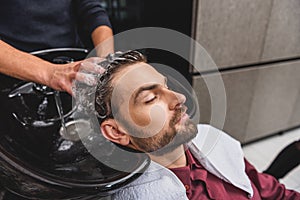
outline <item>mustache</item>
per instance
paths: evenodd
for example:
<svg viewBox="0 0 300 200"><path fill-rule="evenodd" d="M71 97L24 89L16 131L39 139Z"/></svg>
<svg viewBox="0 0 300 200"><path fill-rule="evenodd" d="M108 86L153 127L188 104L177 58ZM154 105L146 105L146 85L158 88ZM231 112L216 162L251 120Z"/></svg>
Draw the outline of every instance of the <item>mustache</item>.
<svg viewBox="0 0 300 200"><path fill-rule="evenodd" d="M176 109L174 112L174 114L171 120L171 125L174 126L181 118L184 113L186 113L187 109L188 108L184 105L180 106L182 107Z"/></svg>

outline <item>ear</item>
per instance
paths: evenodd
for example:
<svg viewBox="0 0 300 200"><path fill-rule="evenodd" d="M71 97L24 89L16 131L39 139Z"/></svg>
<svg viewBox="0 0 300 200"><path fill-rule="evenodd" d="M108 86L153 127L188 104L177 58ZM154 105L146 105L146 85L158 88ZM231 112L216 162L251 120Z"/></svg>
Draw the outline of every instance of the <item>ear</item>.
<svg viewBox="0 0 300 200"><path fill-rule="evenodd" d="M108 119L103 122L102 122L100 126L103 136L107 139L115 143L125 146L129 145L130 141L130 136L119 126L118 125L114 119Z"/></svg>

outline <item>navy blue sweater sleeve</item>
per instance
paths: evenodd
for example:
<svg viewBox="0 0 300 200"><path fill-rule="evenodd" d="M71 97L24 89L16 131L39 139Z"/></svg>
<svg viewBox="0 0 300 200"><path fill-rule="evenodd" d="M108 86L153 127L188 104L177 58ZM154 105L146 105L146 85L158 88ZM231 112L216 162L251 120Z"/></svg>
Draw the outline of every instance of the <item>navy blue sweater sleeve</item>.
<svg viewBox="0 0 300 200"><path fill-rule="evenodd" d="M98 26L105 25L111 27L111 25L107 13L106 15L106 11L102 8L99 0L75 0L75 5L76 13L78 21L79 29L84 30L86 35L91 35L91 34Z"/></svg>

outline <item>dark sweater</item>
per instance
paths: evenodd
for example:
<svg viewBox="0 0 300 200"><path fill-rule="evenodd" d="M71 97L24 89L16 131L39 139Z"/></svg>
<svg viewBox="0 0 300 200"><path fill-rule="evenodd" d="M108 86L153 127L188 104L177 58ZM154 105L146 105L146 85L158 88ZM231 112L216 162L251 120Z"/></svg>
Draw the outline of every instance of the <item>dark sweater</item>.
<svg viewBox="0 0 300 200"><path fill-rule="evenodd" d="M79 47L92 48L91 35L92 31L97 27L101 25L106 25L111 27L108 17L105 11L101 6L98 0L49 0L45 1L37 0L5 0L1 2L0 11L0 38L4 41L18 49L28 52L44 49L66 47Z"/></svg>

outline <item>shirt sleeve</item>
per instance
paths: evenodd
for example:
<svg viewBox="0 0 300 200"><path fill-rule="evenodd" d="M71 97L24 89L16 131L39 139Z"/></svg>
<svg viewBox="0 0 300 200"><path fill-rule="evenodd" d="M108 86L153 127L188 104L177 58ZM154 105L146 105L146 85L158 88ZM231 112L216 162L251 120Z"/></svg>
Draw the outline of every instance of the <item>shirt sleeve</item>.
<svg viewBox="0 0 300 200"><path fill-rule="evenodd" d="M280 183L272 176L267 174L261 173L260 173L246 160L245 159L246 171L246 172L249 177L251 181L255 186L262 199L271 199L269 200L278 199L300 199L300 193L299 193L295 191L286 189L284 185Z"/></svg>
<svg viewBox="0 0 300 200"><path fill-rule="evenodd" d="M108 16L106 12L102 7L99 0L74 0L75 2L75 8L76 12L75 13L77 18L78 24L80 29L82 29L87 32L85 33L90 36L92 32L98 27L103 25L107 26L111 28L112 27Z"/></svg>

